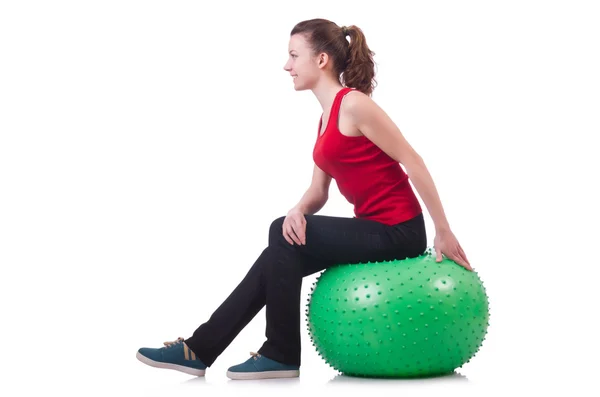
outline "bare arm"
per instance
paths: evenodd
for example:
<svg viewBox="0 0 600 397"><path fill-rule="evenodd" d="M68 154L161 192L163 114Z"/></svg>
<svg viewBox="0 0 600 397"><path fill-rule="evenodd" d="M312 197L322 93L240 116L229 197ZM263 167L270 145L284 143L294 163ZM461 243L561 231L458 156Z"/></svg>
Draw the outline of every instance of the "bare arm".
<svg viewBox="0 0 600 397"><path fill-rule="evenodd" d="M431 217L434 222L436 233L442 233L450 230L450 226L444 210L436 187L431 175L422 158L419 156L405 163L406 172L426 206Z"/></svg>
<svg viewBox="0 0 600 397"><path fill-rule="evenodd" d="M442 232L450 229L438 192L431 176L422 158L407 141L397 126L391 119L371 98L360 92L351 92L346 103L351 119L360 131L383 151L392 158L405 166L408 175L426 206L428 211L432 218L437 232Z"/></svg>
<svg viewBox="0 0 600 397"><path fill-rule="evenodd" d="M292 210L298 210L304 214L315 214L325 205L328 199L328 192L331 181L331 177L328 175L315 164L313 174L311 185L304 194L301 199Z"/></svg>
<svg viewBox="0 0 600 397"><path fill-rule="evenodd" d="M436 249L436 262L441 262L443 254L469 270L472 269L462 248L451 230L435 185L431 176L422 158L407 141L396 125L391 119L371 98L360 92L356 91L348 94L348 100L344 102L349 110L350 118L361 132L371 141L392 158L405 166L408 175L425 204L435 224L436 234L433 245Z"/></svg>

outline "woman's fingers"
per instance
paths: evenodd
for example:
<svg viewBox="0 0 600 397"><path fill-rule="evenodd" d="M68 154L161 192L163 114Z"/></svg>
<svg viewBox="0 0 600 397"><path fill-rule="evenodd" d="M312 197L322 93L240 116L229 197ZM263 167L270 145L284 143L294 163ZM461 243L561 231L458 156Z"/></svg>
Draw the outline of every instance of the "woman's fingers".
<svg viewBox="0 0 600 397"><path fill-rule="evenodd" d="M469 264L469 262L465 253L463 249L459 245L459 251L466 262Z"/></svg>
<svg viewBox="0 0 600 397"><path fill-rule="evenodd" d="M288 221L286 219L283 224L282 230L282 234L283 236L289 244L293 245L293 242L291 238L290 231L290 226Z"/></svg>
<svg viewBox="0 0 600 397"><path fill-rule="evenodd" d="M294 230L294 228L292 225L288 225L287 230L289 236L296 244L300 245L301 243L299 239Z"/></svg>
<svg viewBox="0 0 600 397"><path fill-rule="evenodd" d="M465 267L470 270L472 270L472 267L470 266L470 262L469 262L465 253L461 246L459 244L458 249L459 254L466 265Z"/></svg>
<svg viewBox="0 0 600 397"><path fill-rule="evenodd" d="M294 242L299 245L306 245L306 220L303 216L299 218L295 217L287 217L284 221L282 229L282 233L287 242L293 245Z"/></svg>
<svg viewBox="0 0 600 397"><path fill-rule="evenodd" d="M296 224L293 228L294 234L294 240L297 244L302 245L304 240L303 237L302 228Z"/></svg>
<svg viewBox="0 0 600 397"><path fill-rule="evenodd" d="M469 270L473 270L472 269L470 266L470 265L464 256L464 255L459 252L455 252L453 256L454 258L453 260L460 265L464 267Z"/></svg>
<svg viewBox="0 0 600 397"><path fill-rule="evenodd" d="M299 245L305 244L305 239L303 231L304 227L298 225L293 219L288 222L284 223L283 230L283 235L287 242L293 245L294 242Z"/></svg>
<svg viewBox="0 0 600 397"><path fill-rule="evenodd" d="M289 244L293 245L293 241L290 238L288 234L287 230L283 230L282 234L285 239Z"/></svg>
<svg viewBox="0 0 600 397"><path fill-rule="evenodd" d="M301 244L305 244L306 243L305 232L305 224L306 223L301 220L299 221L295 219L293 219L294 231L298 238Z"/></svg>

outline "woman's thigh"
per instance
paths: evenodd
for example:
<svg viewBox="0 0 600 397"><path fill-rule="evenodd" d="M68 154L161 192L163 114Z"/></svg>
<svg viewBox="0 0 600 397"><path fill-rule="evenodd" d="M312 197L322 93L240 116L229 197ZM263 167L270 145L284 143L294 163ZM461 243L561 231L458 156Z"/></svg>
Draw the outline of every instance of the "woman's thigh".
<svg viewBox="0 0 600 397"><path fill-rule="evenodd" d="M283 216L274 221L270 232L269 245L275 244L282 245L299 253L305 258L304 271L305 275L311 274L335 264L367 262L401 259L418 256L426 250L426 235L423 214L419 216L397 225L388 225L368 219L326 216L322 215L305 215L306 221L306 245L292 245L286 241L282 234Z"/></svg>

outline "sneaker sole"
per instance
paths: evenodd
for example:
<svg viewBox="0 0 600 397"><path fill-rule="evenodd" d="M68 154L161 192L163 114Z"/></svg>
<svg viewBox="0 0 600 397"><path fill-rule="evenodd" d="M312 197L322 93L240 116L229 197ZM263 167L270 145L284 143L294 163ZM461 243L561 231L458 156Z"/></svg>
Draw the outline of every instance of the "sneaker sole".
<svg viewBox="0 0 600 397"><path fill-rule="evenodd" d="M143 355L139 352L137 352L136 356L138 360L145 364L155 368L170 369L182 372L191 375L200 377L205 375L205 370L201 369L196 369L188 367L175 364L154 361Z"/></svg>
<svg viewBox="0 0 600 397"><path fill-rule="evenodd" d="M278 371L271 371L249 372L235 372L227 371L227 377L234 380L253 380L258 379L281 378L288 378L299 377L299 370L288 370L286 371L280 370Z"/></svg>

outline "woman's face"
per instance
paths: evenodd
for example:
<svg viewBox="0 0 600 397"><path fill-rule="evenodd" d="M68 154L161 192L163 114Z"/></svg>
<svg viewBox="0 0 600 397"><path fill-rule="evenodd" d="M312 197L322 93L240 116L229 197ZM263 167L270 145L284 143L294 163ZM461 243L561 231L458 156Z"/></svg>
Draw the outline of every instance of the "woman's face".
<svg viewBox="0 0 600 397"><path fill-rule="evenodd" d="M299 34L294 34L290 39L288 49L288 53L289 57L287 62L284 66L284 70L290 73L293 79L294 87L297 91L310 89L313 88L323 72L322 67L319 67L319 58L311 56L311 50L303 35Z"/></svg>

